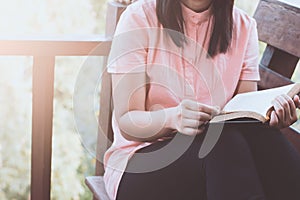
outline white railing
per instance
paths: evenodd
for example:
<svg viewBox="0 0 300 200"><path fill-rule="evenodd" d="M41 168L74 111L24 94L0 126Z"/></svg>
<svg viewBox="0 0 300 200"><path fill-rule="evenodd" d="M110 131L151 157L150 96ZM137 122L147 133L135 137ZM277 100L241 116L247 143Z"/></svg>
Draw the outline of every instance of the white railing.
<svg viewBox="0 0 300 200"><path fill-rule="evenodd" d="M54 90L54 80L55 58L57 56L107 56L110 49L111 41L100 36L84 36L38 37L0 37L0 56L33 56L32 95L32 136L31 159L31 200L50 200L51 170L52 138L53 102Z"/></svg>

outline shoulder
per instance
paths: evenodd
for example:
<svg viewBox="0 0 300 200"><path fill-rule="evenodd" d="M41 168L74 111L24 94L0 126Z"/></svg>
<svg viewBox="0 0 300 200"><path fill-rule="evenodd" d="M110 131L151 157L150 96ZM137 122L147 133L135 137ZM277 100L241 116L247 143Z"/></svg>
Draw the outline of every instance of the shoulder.
<svg viewBox="0 0 300 200"><path fill-rule="evenodd" d="M146 28L153 27L157 24L156 9L156 5L155 0L139 0L129 5L122 14L118 23L117 28L115 33L116 35L124 32L133 31L133 30Z"/></svg>
<svg viewBox="0 0 300 200"><path fill-rule="evenodd" d="M154 9L155 11L156 4L156 0L139 0L137 1L136 1L129 5L127 8L128 9L131 11L133 11L137 12L141 10L141 9L145 10Z"/></svg>
<svg viewBox="0 0 300 200"><path fill-rule="evenodd" d="M252 28L252 26L256 26L256 22L254 18L248 15L247 13L240 9L236 7L234 7L233 12L233 17L234 25L237 29L241 31L242 30L248 30Z"/></svg>
<svg viewBox="0 0 300 200"><path fill-rule="evenodd" d="M155 17L156 15L156 0L139 0L129 5L124 12L123 15L125 15L135 18L133 19L138 19L140 18L148 21Z"/></svg>

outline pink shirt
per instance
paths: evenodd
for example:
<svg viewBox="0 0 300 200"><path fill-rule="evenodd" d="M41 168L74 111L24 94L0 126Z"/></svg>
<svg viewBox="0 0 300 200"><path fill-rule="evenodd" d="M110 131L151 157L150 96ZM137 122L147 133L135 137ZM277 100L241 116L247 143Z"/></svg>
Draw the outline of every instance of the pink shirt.
<svg viewBox="0 0 300 200"><path fill-rule="evenodd" d="M163 30L156 17L155 4L155 0L140 0L135 3L131 4L122 15L115 34L109 59L108 68L108 72L113 73L145 73L149 81L146 105L146 110L156 110L169 107L177 106L183 99L190 98L209 105L217 105L221 107L232 97L237 86L239 80L248 80L259 81L258 62L258 41L256 23L253 18L249 17L241 10L234 8L233 15L234 22L233 39L229 53L218 55L212 59L207 57L206 51L208 48L212 25L213 17L210 9L200 13L196 13L182 4L182 10L185 23L185 34L188 38L184 48L177 47L170 38ZM151 144L126 140L121 134L117 123L113 114L112 124L114 133L114 140L112 145L107 151L104 157L105 170L104 179L107 191L111 199L115 199L120 180L130 158L137 150Z"/></svg>

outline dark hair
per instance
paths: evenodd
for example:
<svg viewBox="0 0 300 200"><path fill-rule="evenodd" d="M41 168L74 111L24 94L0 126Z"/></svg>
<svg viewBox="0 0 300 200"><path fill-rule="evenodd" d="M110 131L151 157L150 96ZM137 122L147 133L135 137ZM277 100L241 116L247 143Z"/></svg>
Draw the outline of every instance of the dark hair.
<svg viewBox="0 0 300 200"><path fill-rule="evenodd" d="M233 16L232 16L234 0L212 0L212 13L214 17L213 23L213 27L209 45L208 50L208 54L213 57L220 53L225 53L229 50L232 39L233 25ZM184 32L184 20L182 15L181 4L180 0L156 0L156 13L159 21L165 29L169 29L173 31L167 31L173 41L177 46L182 47L185 42ZM181 32L183 34L176 34L175 35L174 31Z"/></svg>

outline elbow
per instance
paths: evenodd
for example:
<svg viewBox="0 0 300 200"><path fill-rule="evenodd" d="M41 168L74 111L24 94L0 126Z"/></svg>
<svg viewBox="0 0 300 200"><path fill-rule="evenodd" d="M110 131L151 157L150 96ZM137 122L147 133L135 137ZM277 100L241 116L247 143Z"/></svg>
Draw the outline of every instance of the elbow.
<svg viewBox="0 0 300 200"><path fill-rule="evenodd" d="M123 137L124 138L129 141L140 142L148 142L149 140L149 138L145 138L141 136L142 132L142 130L138 130L140 129L136 127L131 123L129 122L127 117L128 116L124 115L119 118L118 123L120 131L120 132Z"/></svg>
<svg viewBox="0 0 300 200"><path fill-rule="evenodd" d="M165 122L162 120L157 120L157 118L160 118L154 116L149 113L142 112L135 112L130 115L127 113L123 115L119 118L117 120L120 130L121 134L125 139L129 141L142 142L152 142L163 136L167 131L168 133L169 129L165 128Z"/></svg>
<svg viewBox="0 0 300 200"><path fill-rule="evenodd" d="M136 142L147 142L152 141L148 138L144 138L136 137L126 133L123 131L121 131L121 134L126 140Z"/></svg>
<svg viewBox="0 0 300 200"><path fill-rule="evenodd" d="M138 142L152 142L156 139L156 135L152 135L148 136L147 134L144 133L143 135L143 130L136 130L135 127L128 127L129 125L122 126L122 123L119 124L120 132L123 137L124 138L129 141Z"/></svg>

